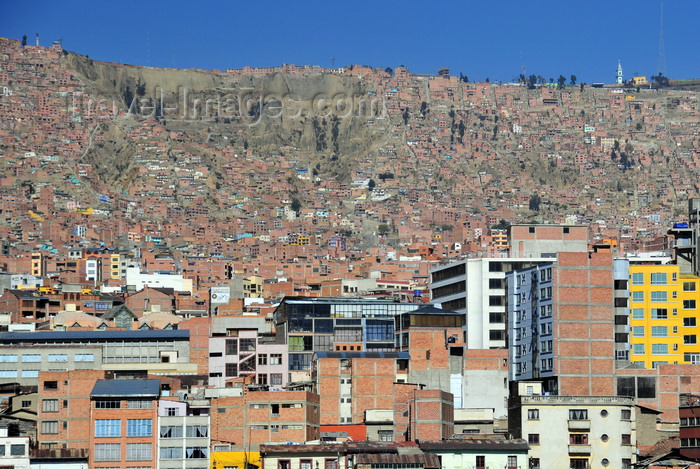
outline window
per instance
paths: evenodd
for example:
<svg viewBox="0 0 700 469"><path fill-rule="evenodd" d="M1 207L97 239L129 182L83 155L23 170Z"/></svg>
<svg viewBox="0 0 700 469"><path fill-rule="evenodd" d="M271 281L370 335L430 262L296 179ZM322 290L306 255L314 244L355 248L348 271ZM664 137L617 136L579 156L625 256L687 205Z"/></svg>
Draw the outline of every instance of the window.
<svg viewBox="0 0 700 469"><path fill-rule="evenodd" d="M642 355L645 353L644 348L644 344L633 344L633 353L636 355Z"/></svg>
<svg viewBox="0 0 700 469"><path fill-rule="evenodd" d="M11 444L10 447L10 455L13 456L24 456L26 453L26 449L25 445L21 444Z"/></svg>
<svg viewBox="0 0 700 469"><path fill-rule="evenodd" d="M300 461L300 469L311 469L312 467L312 461L308 459L303 459L301 460Z"/></svg>
<svg viewBox="0 0 700 469"><path fill-rule="evenodd" d="M644 274L641 272L633 272L631 278L632 276L632 285L643 285L644 283Z"/></svg>
<svg viewBox="0 0 700 469"><path fill-rule="evenodd" d="M652 308L651 311L652 319L667 319L668 317L668 312L666 308Z"/></svg>
<svg viewBox="0 0 700 469"><path fill-rule="evenodd" d="M652 344L652 355L663 355L668 354L668 344Z"/></svg>
<svg viewBox="0 0 700 469"><path fill-rule="evenodd" d="M621 420L630 420L631 418L631 410L627 409L622 409L621 412Z"/></svg>
<svg viewBox="0 0 700 469"><path fill-rule="evenodd" d="M45 412L58 412L59 408L58 399L43 399L42 402L42 411Z"/></svg>
<svg viewBox="0 0 700 469"><path fill-rule="evenodd" d="M570 409L569 412L569 419L572 420L587 420L588 418L588 413L587 409Z"/></svg>
<svg viewBox="0 0 700 469"><path fill-rule="evenodd" d="M291 469L291 464L290 460L278 460L278 469Z"/></svg>
<svg viewBox="0 0 700 469"><path fill-rule="evenodd" d="M643 320L644 318L644 309L642 308L633 308L632 311L632 318L636 320Z"/></svg>
<svg viewBox="0 0 700 469"><path fill-rule="evenodd" d="M268 358L267 354L259 354L258 357L258 365L267 365L267 358Z"/></svg>
<svg viewBox="0 0 700 469"><path fill-rule="evenodd" d="M21 407L25 408L30 407L31 407L31 401L29 400L23 400L21 403Z"/></svg>
<svg viewBox="0 0 700 469"><path fill-rule="evenodd" d="M279 411L280 405L278 404L271 404L271 415L274 416L279 416Z"/></svg>
<svg viewBox="0 0 700 469"><path fill-rule="evenodd" d="M666 285L667 283L667 274L665 273L651 273L651 285Z"/></svg>
<svg viewBox="0 0 700 469"><path fill-rule="evenodd" d="M58 382L56 381L45 381L44 384L44 390L57 390L58 388Z"/></svg>
<svg viewBox="0 0 700 469"><path fill-rule="evenodd" d="M394 439L394 434L393 430L379 430L378 433L378 437L379 441L393 441Z"/></svg>
<svg viewBox="0 0 700 469"><path fill-rule="evenodd" d="M178 416L178 408L174 407L169 407L165 409L167 417L168 416Z"/></svg>
<svg viewBox="0 0 700 469"><path fill-rule="evenodd" d="M270 354L269 357L269 364L272 365L281 365L282 363L282 354Z"/></svg>
<svg viewBox="0 0 700 469"><path fill-rule="evenodd" d="M22 362L41 362L41 355L39 354L25 354L27 355L22 355Z"/></svg>
<svg viewBox="0 0 700 469"><path fill-rule="evenodd" d="M152 419L127 419L127 437L148 437L152 436Z"/></svg>
<svg viewBox="0 0 700 469"><path fill-rule="evenodd" d="M587 469L588 467L588 459L578 458L571 458L570 461L569 468L572 469Z"/></svg>
<svg viewBox="0 0 700 469"><path fill-rule="evenodd" d="M226 339L225 350L226 355L237 355L238 353L238 340L236 339Z"/></svg>
<svg viewBox="0 0 700 469"><path fill-rule="evenodd" d="M0 363L14 363L18 362L18 357L19 356L15 355L2 354L1 356L0 354Z"/></svg>
<svg viewBox="0 0 700 469"><path fill-rule="evenodd" d="M39 370L22 370L21 373L21 377L24 378L38 378L39 374Z"/></svg>
<svg viewBox="0 0 700 469"><path fill-rule="evenodd" d="M692 292L696 291L696 283L694 282L683 282L683 291L686 292Z"/></svg>
<svg viewBox="0 0 700 469"><path fill-rule="evenodd" d="M684 327L696 327L696 318L694 317L685 317L687 318L683 318L683 323Z"/></svg>
<svg viewBox="0 0 700 469"><path fill-rule="evenodd" d="M152 460L152 443L127 443L127 448L126 461L148 461Z"/></svg>
<svg viewBox="0 0 700 469"><path fill-rule="evenodd" d="M121 437L121 420L117 419L99 419L95 421L95 437Z"/></svg>
<svg viewBox="0 0 700 469"><path fill-rule="evenodd" d="M208 425L192 425L186 427L186 436L189 438L204 438L208 437Z"/></svg>
<svg viewBox="0 0 700 469"><path fill-rule="evenodd" d="M131 399L127 401L127 408L130 409L148 409L152 408L152 401L147 399Z"/></svg>
<svg viewBox="0 0 700 469"><path fill-rule="evenodd" d="M631 445L631 435L629 434L622 434L621 437L622 445Z"/></svg>
<svg viewBox="0 0 700 469"><path fill-rule="evenodd" d="M540 435L531 433L532 434L528 434L528 443L532 445L539 445L540 443Z"/></svg>
<svg viewBox="0 0 700 469"><path fill-rule="evenodd" d="M655 398L656 396L655 390L656 378L652 377L637 377L637 398Z"/></svg>
<svg viewBox="0 0 700 469"><path fill-rule="evenodd" d="M185 455L187 459L204 459L208 458L209 452L208 447L187 447L186 450Z"/></svg>
<svg viewBox="0 0 700 469"><path fill-rule="evenodd" d="M667 302L668 300L668 295L666 291L652 291L651 294L651 302Z"/></svg>
<svg viewBox="0 0 700 469"><path fill-rule="evenodd" d="M696 300L692 299L687 299L689 300L683 300L683 309L696 309Z"/></svg>
<svg viewBox="0 0 700 469"><path fill-rule="evenodd" d="M633 291L632 294L632 302L644 302L644 292L642 291Z"/></svg>
<svg viewBox="0 0 700 469"><path fill-rule="evenodd" d="M697 344L697 342L696 335L684 335L684 344Z"/></svg>
<svg viewBox="0 0 700 469"><path fill-rule="evenodd" d="M569 437L569 444L574 445L587 445L588 443L588 434L570 434Z"/></svg>
<svg viewBox="0 0 700 469"><path fill-rule="evenodd" d="M529 469L539 469L541 468L540 463L540 459L538 458L529 458Z"/></svg>
<svg viewBox="0 0 700 469"><path fill-rule="evenodd" d="M160 438L181 438L183 435L183 426L161 426L160 431Z"/></svg>
<svg viewBox="0 0 700 469"><path fill-rule="evenodd" d="M225 368L225 372L226 376L231 377L239 376L238 375L238 364L236 363L226 363Z"/></svg>
<svg viewBox="0 0 700 469"><path fill-rule="evenodd" d="M95 461L121 461L121 445L118 443L99 443L94 445Z"/></svg>
<svg viewBox="0 0 700 469"><path fill-rule="evenodd" d="M644 337L644 326L633 326L632 329L632 333L633 337Z"/></svg>
<svg viewBox="0 0 700 469"><path fill-rule="evenodd" d="M668 327L666 326L652 326L652 337L667 337L668 335Z"/></svg>
<svg viewBox="0 0 700 469"><path fill-rule="evenodd" d="M100 409L116 409L121 408L121 401L119 400L97 400L95 403L95 408Z"/></svg>
<svg viewBox="0 0 700 469"><path fill-rule="evenodd" d="M74 362L94 362L94 354L75 354L74 357Z"/></svg>
<svg viewBox="0 0 700 469"><path fill-rule="evenodd" d="M282 385L282 374L280 373L271 373L270 376L270 385Z"/></svg>
<svg viewBox="0 0 700 469"><path fill-rule="evenodd" d="M621 462L621 469L632 469L632 463L631 459L627 458L623 458Z"/></svg>
<svg viewBox="0 0 700 469"><path fill-rule="evenodd" d="M476 469L485 469L485 456L481 455L477 455L475 458L476 462L475 467L476 465ZM534 227L533 230L534 232Z"/></svg>
<svg viewBox="0 0 700 469"><path fill-rule="evenodd" d="M48 362L67 362L68 358L67 354L49 354L48 357Z"/></svg>
<svg viewBox="0 0 700 469"><path fill-rule="evenodd" d="M42 433L45 434L58 434L58 421L46 421L42 422Z"/></svg>
<svg viewBox="0 0 700 469"><path fill-rule="evenodd" d="M161 447L159 454L160 459L183 459L183 452L182 447Z"/></svg>
<svg viewBox="0 0 700 469"><path fill-rule="evenodd" d="M513 455L509 455L508 457L507 455L507 469L516 469L518 468L517 461L517 456ZM565 228L566 231L569 228Z"/></svg>

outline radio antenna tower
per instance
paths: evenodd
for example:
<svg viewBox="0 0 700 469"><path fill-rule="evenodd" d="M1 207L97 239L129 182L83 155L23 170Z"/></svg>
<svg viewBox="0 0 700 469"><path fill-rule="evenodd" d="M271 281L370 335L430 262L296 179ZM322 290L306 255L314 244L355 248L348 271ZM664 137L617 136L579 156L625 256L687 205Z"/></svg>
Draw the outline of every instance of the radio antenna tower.
<svg viewBox="0 0 700 469"><path fill-rule="evenodd" d="M659 75L666 76L666 68L665 49L664 45L663 8L663 0L660 0L660 23L659 46L657 64L657 76Z"/></svg>

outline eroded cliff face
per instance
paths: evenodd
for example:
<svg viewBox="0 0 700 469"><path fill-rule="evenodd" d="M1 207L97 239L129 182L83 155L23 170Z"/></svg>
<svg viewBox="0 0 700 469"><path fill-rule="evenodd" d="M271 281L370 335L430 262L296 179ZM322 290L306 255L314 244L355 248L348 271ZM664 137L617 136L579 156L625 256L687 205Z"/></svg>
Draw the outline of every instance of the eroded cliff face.
<svg viewBox="0 0 700 469"><path fill-rule="evenodd" d="M65 56L68 67L76 71L85 84L85 91L117 114L104 119L97 130L105 135L99 143L92 141L84 158L106 182L125 186L139 172L135 160L137 146L128 138L127 131L145 120L155 118L169 130L187 134L191 151L213 159L209 162L215 167L224 162L207 151L207 145L231 145L259 156L274 156L283 148L295 150L302 162L323 176L330 176L342 181L349 180L353 161L371 156L388 138L388 116L383 106L357 78L324 73L310 76L292 76L279 73L259 77L195 70L159 69L93 61L86 57L70 53ZM172 143L168 133L163 138L169 149Z"/></svg>

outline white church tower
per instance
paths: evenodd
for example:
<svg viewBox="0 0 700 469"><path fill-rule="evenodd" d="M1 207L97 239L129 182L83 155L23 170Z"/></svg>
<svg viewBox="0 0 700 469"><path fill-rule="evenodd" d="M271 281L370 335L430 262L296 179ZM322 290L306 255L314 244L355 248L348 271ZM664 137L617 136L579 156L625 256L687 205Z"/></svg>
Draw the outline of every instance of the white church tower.
<svg viewBox="0 0 700 469"><path fill-rule="evenodd" d="M616 71L616 84L620 85L623 84L623 74L622 67L620 61L618 61L618 63Z"/></svg>

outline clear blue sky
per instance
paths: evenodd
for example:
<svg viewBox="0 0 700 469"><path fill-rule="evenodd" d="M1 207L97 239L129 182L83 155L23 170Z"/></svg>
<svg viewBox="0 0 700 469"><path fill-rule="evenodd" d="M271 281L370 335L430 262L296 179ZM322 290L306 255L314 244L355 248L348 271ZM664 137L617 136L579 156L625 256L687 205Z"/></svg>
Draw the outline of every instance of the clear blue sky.
<svg viewBox="0 0 700 469"><path fill-rule="evenodd" d="M449 67L455 76L462 72L472 80L509 81L523 71L550 79L575 74L580 82L612 82L618 59L622 62L625 79L636 73L649 76L657 72L660 13L660 0L553 0L527 1L523 0L401 1L332 0L286 1L116 1L58 1L4 0L0 5L0 36L20 39L25 33L31 45L38 31L42 46L61 38L64 48L100 60L152 66L214 69L271 66L287 63L332 66L361 64L384 68L404 65L416 73L436 73L439 67ZM700 78L700 0L664 0L664 19L666 70L670 78Z"/></svg>

